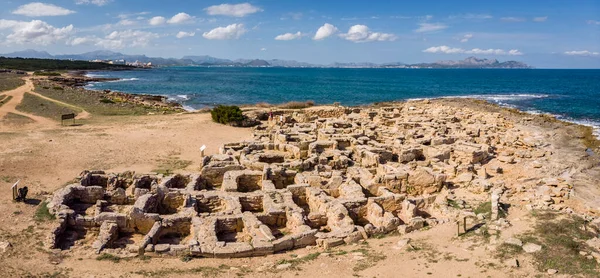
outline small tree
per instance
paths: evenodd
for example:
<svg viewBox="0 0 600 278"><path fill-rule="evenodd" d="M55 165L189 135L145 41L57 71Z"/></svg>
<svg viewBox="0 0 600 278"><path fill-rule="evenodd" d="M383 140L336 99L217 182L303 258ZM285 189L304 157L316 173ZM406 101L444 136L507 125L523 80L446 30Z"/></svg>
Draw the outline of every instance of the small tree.
<svg viewBox="0 0 600 278"><path fill-rule="evenodd" d="M211 110L211 114L213 121L223 124L227 124L238 123L244 120L244 116L241 109L237 106L229 106L219 105Z"/></svg>

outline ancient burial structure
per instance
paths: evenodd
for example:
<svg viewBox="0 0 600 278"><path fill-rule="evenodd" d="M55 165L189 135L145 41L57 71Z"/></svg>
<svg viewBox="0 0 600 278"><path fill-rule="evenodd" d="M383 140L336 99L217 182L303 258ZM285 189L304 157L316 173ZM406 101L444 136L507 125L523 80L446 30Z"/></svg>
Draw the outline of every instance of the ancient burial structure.
<svg viewBox="0 0 600 278"><path fill-rule="evenodd" d="M469 182L487 190L492 187L482 166L495 156L493 144L500 144L499 135L510 126L499 114L482 114L489 118L477 117L457 110L427 107L416 108L406 104L382 108L316 108L300 112L285 112L286 124L267 123L255 128L253 141L223 145L219 154L204 157L199 173L168 176L127 173L110 174L100 171L83 172L78 183L69 185L55 193L47 207L59 218L49 240L54 248L68 249L85 238L96 252L110 249L130 253L152 252L175 255L186 254L205 257L239 257L264 255L314 245L326 248L358 241L373 235L394 232L406 233L445 221L446 196L438 198L440 192L450 179L459 182L468 176Z"/></svg>

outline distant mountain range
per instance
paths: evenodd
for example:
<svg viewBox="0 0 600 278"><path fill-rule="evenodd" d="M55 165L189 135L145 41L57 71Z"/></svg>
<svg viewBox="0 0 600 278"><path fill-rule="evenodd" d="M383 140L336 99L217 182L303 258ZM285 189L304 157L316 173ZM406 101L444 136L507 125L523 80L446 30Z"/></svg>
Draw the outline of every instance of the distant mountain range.
<svg viewBox="0 0 600 278"><path fill-rule="evenodd" d="M79 54L59 55L52 55L45 51L30 50L21 51L5 54L0 54L0 56L9 57L72 60L83 60L87 61L96 60L125 60L128 62L138 61L142 63L151 63L155 66L209 66L232 67L318 67L341 68L532 68L524 63L516 61L510 61L500 62L495 59L479 59L474 57L470 57L459 61L440 61L432 63L405 64L400 62L379 64L371 63L335 63L327 65L312 64L290 60L286 60L274 59L270 60L252 59L241 59L233 60L217 58L205 55L201 56L184 56L182 59L172 58L148 57L144 55L128 55L111 51L96 51Z"/></svg>

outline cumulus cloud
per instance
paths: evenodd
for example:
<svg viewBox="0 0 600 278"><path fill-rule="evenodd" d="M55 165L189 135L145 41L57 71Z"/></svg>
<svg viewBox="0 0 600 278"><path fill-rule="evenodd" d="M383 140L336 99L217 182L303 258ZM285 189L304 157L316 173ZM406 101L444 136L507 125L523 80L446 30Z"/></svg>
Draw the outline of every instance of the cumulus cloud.
<svg viewBox="0 0 600 278"><path fill-rule="evenodd" d="M299 39L304 35L300 32L296 32L298 33L286 33L275 37L275 40L279 40L286 41Z"/></svg>
<svg viewBox="0 0 600 278"><path fill-rule="evenodd" d="M6 37L6 42L9 43L21 44L28 43L43 45L51 44L67 38L73 33L74 29L73 25L69 25L61 28L57 28L43 21L37 20L33 20L30 22L23 21L5 20L1 19L0 22L0 30L10 30L13 32Z"/></svg>
<svg viewBox="0 0 600 278"><path fill-rule="evenodd" d="M535 22L545 22L548 18L548 16L544 16L542 17L534 17L533 20Z"/></svg>
<svg viewBox="0 0 600 278"><path fill-rule="evenodd" d="M398 38L393 34L385 33L371 32L369 28L365 25L355 25L350 28L348 32L340 35L344 39L358 43L362 42L383 41L393 41Z"/></svg>
<svg viewBox="0 0 600 278"><path fill-rule="evenodd" d="M181 39L187 37L193 37L195 36L195 32L187 32L181 31L175 36L179 39Z"/></svg>
<svg viewBox="0 0 600 278"><path fill-rule="evenodd" d="M193 22L195 18L186 13L181 12L175 15L169 19L164 18L166 17L158 16L154 17L149 20L148 21L149 24L153 26L158 26L166 24L181 24Z"/></svg>
<svg viewBox="0 0 600 278"><path fill-rule="evenodd" d="M177 14L167 21L167 23L172 24L180 24L187 23L193 21L194 17L190 16L189 14L185 13L182 12Z"/></svg>
<svg viewBox="0 0 600 278"><path fill-rule="evenodd" d="M52 16L62 16L71 14L75 13L74 11L64 8L51 4L42 3L38 2L34 2L32 3L26 4L18 7L15 11L11 12L14 14L27 16L31 17Z"/></svg>
<svg viewBox="0 0 600 278"><path fill-rule="evenodd" d="M464 43L469 41L472 37L473 39L473 34L465 34L461 40L459 41L463 43Z"/></svg>
<svg viewBox="0 0 600 278"><path fill-rule="evenodd" d="M448 26L444 24L440 23L420 23L419 25L420 27L414 30L414 32L419 33L424 33L440 31L445 29L449 27Z"/></svg>
<svg viewBox="0 0 600 278"><path fill-rule="evenodd" d="M587 20L587 22L586 20L587 24L594 25L600 25L600 21L592 20Z"/></svg>
<svg viewBox="0 0 600 278"><path fill-rule="evenodd" d="M90 4L98 6L103 6L113 1L111 0L75 0L75 3L78 5L85 5Z"/></svg>
<svg viewBox="0 0 600 278"><path fill-rule="evenodd" d="M263 51L267 51L267 48L262 48L259 50Z"/></svg>
<svg viewBox="0 0 600 278"><path fill-rule="evenodd" d="M209 15L220 15L236 17L243 17L250 14L257 13L263 10L248 3L242 3L240 4L227 4L215 5L208 7L204 9Z"/></svg>
<svg viewBox="0 0 600 278"><path fill-rule="evenodd" d="M322 40L338 32L339 30L334 25L327 23L326 23L318 29L314 37L313 36L313 40Z"/></svg>
<svg viewBox="0 0 600 278"><path fill-rule="evenodd" d="M157 16L152 18L148 21L150 25L155 26L162 25L166 23L166 18L165 18L161 16Z"/></svg>
<svg viewBox="0 0 600 278"><path fill-rule="evenodd" d="M127 47L143 47L148 45L153 40L159 38L158 34L150 32L135 30L127 30L123 31L114 31L104 37L100 38L95 36L81 37L76 37L69 40L66 44L73 45L91 44L93 45L109 49L121 49Z"/></svg>
<svg viewBox="0 0 600 278"><path fill-rule="evenodd" d="M525 20L524 18L512 17L501 17L500 20L506 22L524 22Z"/></svg>
<svg viewBox="0 0 600 278"><path fill-rule="evenodd" d="M600 54L599 52L592 52L587 50L584 50L580 51L568 51L564 52L564 54L572 56L599 56Z"/></svg>
<svg viewBox="0 0 600 278"><path fill-rule="evenodd" d="M431 53L457 54L468 54L491 55L509 55L514 56L519 55L523 55L523 53L516 49L512 49L507 51L502 49L483 49L475 48L470 50L466 50L461 48L452 48L444 45L444 46L431 47L424 50L422 52Z"/></svg>
<svg viewBox="0 0 600 278"><path fill-rule="evenodd" d="M247 32L243 24L232 24L225 27L218 27L208 32L203 33L203 37L210 40L217 40L238 39L242 35Z"/></svg>

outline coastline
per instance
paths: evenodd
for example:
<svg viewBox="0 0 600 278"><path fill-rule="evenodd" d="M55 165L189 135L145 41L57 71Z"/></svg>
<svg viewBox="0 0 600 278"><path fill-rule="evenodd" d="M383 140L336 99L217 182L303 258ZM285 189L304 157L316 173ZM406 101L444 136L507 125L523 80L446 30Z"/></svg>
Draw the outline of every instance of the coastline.
<svg viewBox="0 0 600 278"><path fill-rule="evenodd" d="M519 97L542 98L549 95L533 94L503 94L498 95L478 95L456 96L450 96L430 97L402 99L394 101L380 102L374 102L366 104L346 106L347 107L366 107L396 103L425 100L463 99L464 100L482 100L488 103L507 109L514 110L531 115L544 115L566 123L579 125L590 128L593 136L600 141L600 123L592 120L586 120L574 119L567 116L557 115L550 112L534 110L524 110L510 104L500 101L508 98ZM186 105L182 102L190 98L186 95L166 95L140 94L125 92L114 92L129 98L142 97L162 97L161 102L176 103L184 110L190 113L205 112L208 108L196 108ZM84 80L80 83L76 85L91 91L107 91L105 90L97 90L89 88L89 84L100 82L119 82L133 80L138 80L136 79L108 78L95 76L93 72L106 72L104 71L74 71L66 75L73 78L80 78ZM264 103L254 103L240 104L239 107L252 108ZM279 104L266 104L273 108L280 108L287 103L281 103ZM334 104L320 103L313 106L330 106Z"/></svg>

